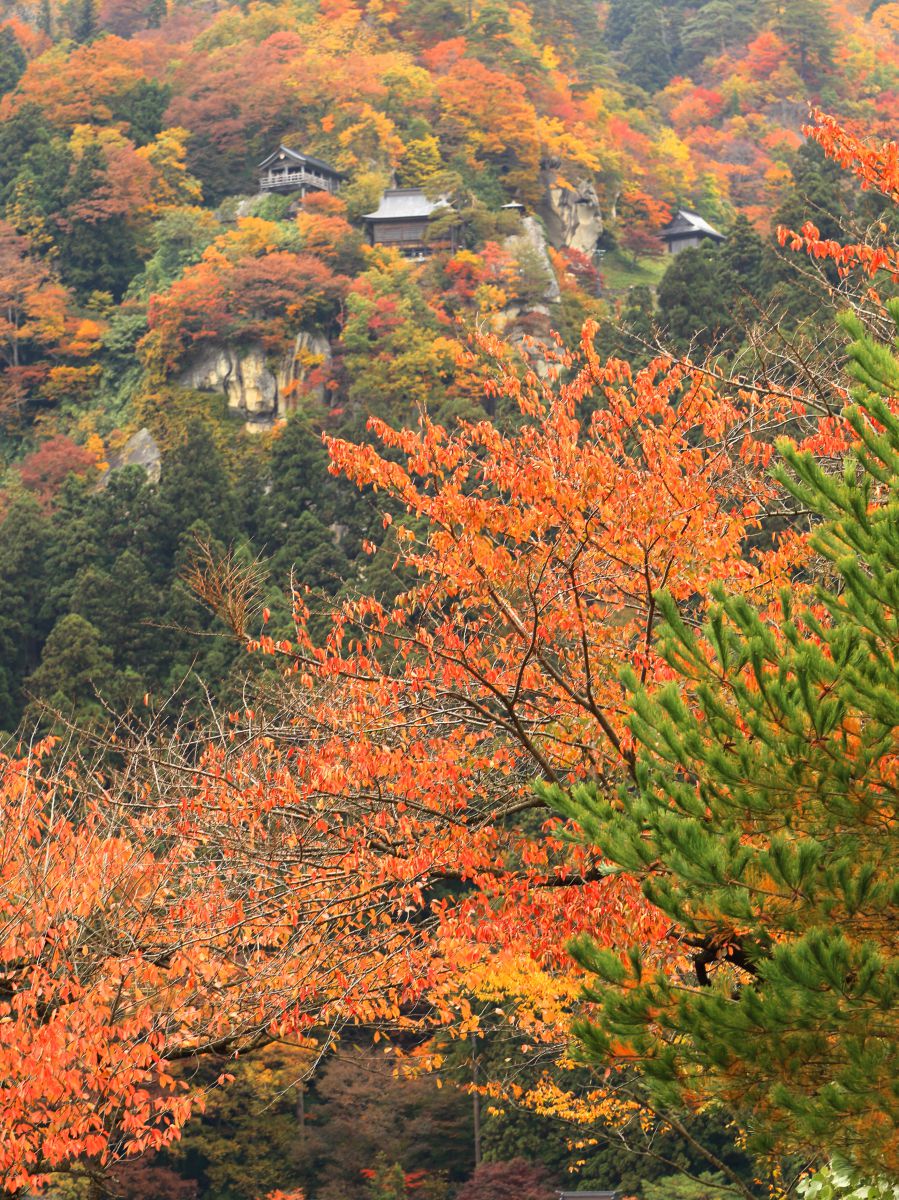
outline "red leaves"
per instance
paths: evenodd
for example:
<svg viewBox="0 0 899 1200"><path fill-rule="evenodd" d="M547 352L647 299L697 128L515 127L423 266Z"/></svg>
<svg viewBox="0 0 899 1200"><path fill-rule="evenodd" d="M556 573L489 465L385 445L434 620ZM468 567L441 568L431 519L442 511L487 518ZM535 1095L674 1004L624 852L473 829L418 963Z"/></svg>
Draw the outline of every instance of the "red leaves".
<svg viewBox="0 0 899 1200"><path fill-rule="evenodd" d="M239 221L236 229L220 236L205 252L201 261L188 269L164 294L151 296L149 307L150 332L141 344L149 365L164 374L177 368L183 356L200 341L257 341L266 348L282 353L294 344L297 329L307 323L327 321L345 292L348 281L313 254L277 248L285 235L282 228L271 222L250 218Z"/></svg>
<svg viewBox="0 0 899 1200"><path fill-rule="evenodd" d="M23 486L38 497L43 504L48 504L53 495L69 473L84 473L96 464L95 456L64 435L59 435L44 442L33 452L24 459L19 470Z"/></svg>

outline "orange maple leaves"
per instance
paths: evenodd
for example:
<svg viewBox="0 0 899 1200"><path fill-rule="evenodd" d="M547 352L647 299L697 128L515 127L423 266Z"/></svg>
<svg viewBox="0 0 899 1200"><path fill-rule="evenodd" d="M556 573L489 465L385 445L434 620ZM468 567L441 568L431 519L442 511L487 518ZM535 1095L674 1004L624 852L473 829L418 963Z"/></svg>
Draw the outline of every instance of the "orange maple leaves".
<svg viewBox="0 0 899 1200"><path fill-rule="evenodd" d="M314 636L302 594L295 597L296 635L252 644L283 661L287 677L248 712L223 723L213 738L134 747L117 779L41 774L40 755L4 764L0 908L6 923L0 1044L6 1091L0 1119L0 1168L9 1187L35 1182L52 1165L86 1152L104 1158L166 1143L201 1098L176 1089L168 1063L216 1048L225 1054L283 1034L320 1040L344 1022L476 1026L471 1000L514 999L515 1019L533 1040L562 1038L579 981L562 948L569 935L586 932L606 946L636 936L660 957L677 951L634 885L568 842L558 825L521 817L540 808L529 787L534 778L614 782L630 762L621 666L635 663L649 685L666 674L654 653L655 590L665 585L688 611L698 612L713 581L764 597L790 564L787 551L746 560L744 546L771 489L755 465L770 435L795 410L773 398L723 396L700 371L657 360L635 376L624 362L599 359L589 325L578 353L550 352L541 371L514 372L500 343L482 340L494 386L520 414L507 432L483 422L400 430L371 422L385 450L331 441L333 469L392 497L399 558L412 586L392 605L365 596L339 605L324 636Z"/></svg>

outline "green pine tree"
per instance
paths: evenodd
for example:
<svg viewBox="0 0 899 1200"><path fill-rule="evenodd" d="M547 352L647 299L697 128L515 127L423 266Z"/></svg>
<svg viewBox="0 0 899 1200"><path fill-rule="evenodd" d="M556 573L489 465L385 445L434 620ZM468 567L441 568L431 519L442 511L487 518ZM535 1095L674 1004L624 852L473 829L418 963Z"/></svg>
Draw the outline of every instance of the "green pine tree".
<svg viewBox="0 0 899 1200"><path fill-rule="evenodd" d="M150 0L146 12L147 24L148 28L160 28L168 14L168 9L167 0Z"/></svg>
<svg viewBox="0 0 899 1200"><path fill-rule="evenodd" d="M39 598L45 586L47 554L52 541L49 523L34 499L23 497L13 502L0 526L0 730L12 731L22 715L23 699L22 685L24 677L37 666L47 627L40 611Z"/></svg>
<svg viewBox="0 0 899 1200"><path fill-rule="evenodd" d="M741 213L736 218L725 241L720 249L719 256L722 278L727 278L733 281L734 286L740 290L753 293L760 288L760 276L764 251L764 243L745 215Z"/></svg>
<svg viewBox="0 0 899 1200"><path fill-rule="evenodd" d="M96 0L70 0L67 10L68 23L71 37L76 42L83 44L90 42L96 35L98 31L98 24Z"/></svg>
<svg viewBox="0 0 899 1200"><path fill-rule="evenodd" d="M711 0L687 16L680 33L680 53L676 64L679 71L693 71L707 57L724 55L732 46L749 42L764 20L764 12L755 0Z"/></svg>
<svg viewBox="0 0 899 1200"><path fill-rule="evenodd" d="M816 0L770 0L773 28L790 49L796 69L806 83L820 84L823 78L834 69L833 54L836 44L836 40L827 9Z"/></svg>
<svg viewBox="0 0 899 1200"><path fill-rule="evenodd" d="M674 28L660 0L612 0L607 19L605 33L608 44L618 50L625 76L631 82L648 92L653 93L665 87L674 73L673 63L679 48Z"/></svg>
<svg viewBox="0 0 899 1200"><path fill-rule="evenodd" d="M0 28L0 95L4 95L15 88L27 65L27 60L22 48L10 27L6 25Z"/></svg>
<svg viewBox="0 0 899 1200"><path fill-rule="evenodd" d="M732 326L729 342L734 348L743 340L743 331L759 319L764 308L762 274L765 248L764 243L744 214L739 214L718 253L716 279L720 302L725 310L731 314Z"/></svg>
<svg viewBox="0 0 899 1200"><path fill-rule="evenodd" d="M63 280L84 297L95 291L109 292L117 300L121 298L128 284L141 266L134 235L123 216L114 214L103 220L90 220L74 215L59 223L63 230L58 239L59 256L58 261ZM107 189L108 166L98 140L87 145L71 172L62 190L63 207L73 213L86 201L93 201Z"/></svg>
<svg viewBox="0 0 899 1200"><path fill-rule="evenodd" d="M828 474L813 457L781 442L777 477L818 523L810 542L830 582L817 588L813 606L799 607L785 589L776 614L755 610L744 597L718 595L701 634L684 622L670 597L658 597L665 620L661 650L679 680L651 698L628 676L635 695L632 727L638 751L631 784L615 800L588 786L548 795L612 864L642 879L644 895L671 920L692 957L693 977L668 975L644 958L638 945L616 954L581 941L574 953L597 978L590 990L597 1015L577 1028L587 1057L603 1064L624 1045L659 1104L720 1103L742 1119L754 1148L843 1154L866 1174L898 1178L894 1132L899 1118L899 957L899 842L896 831L899 628L899 420L887 398L899 395L899 357L871 340L854 318L844 321L855 339L850 351L856 404L844 414L858 438L841 478ZM899 302L892 301L891 313L899 326Z"/></svg>
<svg viewBox="0 0 899 1200"><path fill-rule="evenodd" d="M386 1155L382 1152L376 1156L375 1162L370 1174L368 1193L371 1200L406 1200L407 1194L406 1182L402 1166L399 1162L390 1163Z"/></svg>
<svg viewBox="0 0 899 1200"><path fill-rule="evenodd" d="M75 580L71 604L72 609L96 627L111 650L117 667L152 674L161 656L162 633L159 629L160 598L140 557L132 549L127 549L117 558L110 571L94 566L86 567Z"/></svg>
<svg viewBox="0 0 899 1200"><path fill-rule="evenodd" d="M846 177L837 164L827 159L816 144L807 141L798 151L792 167L792 185L783 203L772 218L772 226L799 230L806 221L812 220L824 238L840 239L843 235L837 214L847 210ZM800 268L795 256L784 250L772 239L766 248L761 270L762 287L778 304L783 319L794 320L819 313L827 301L823 288L815 288L806 273L802 276L802 286L797 286ZM836 268L831 264L825 264L824 268L831 283L838 283Z"/></svg>
<svg viewBox="0 0 899 1200"><path fill-rule="evenodd" d="M53 39L53 15L51 5L51 0L40 0L40 4L38 18L38 28L49 38Z"/></svg>
<svg viewBox="0 0 899 1200"><path fill-rule="evenodd" d="M53 719L46 710L58 713L65 719L82 723L104 718L107 704L114 708L123 700L122 679L114 668L112 651L103 641L97 628L76 613L69 613L55 625L46 642L39 666L26 681L26 691L32 699L26 714L29 718L52 726Z"/></svg>
<svg viewBox="0 0 899 1200"><path fill-rule="evenodd" d="M735 317L723 297L720 282L720 250L707 240L702 246L682 250L672 261L658 287L658 324L676 350L682 353L699 350L712 350L733 327Z"/></svg>
<svg viewBox="0 0 899 1200"><path fill-rule="evenodd" d="M656 335L656 325L654 317L654 302L651 289L645 285L637 285L630 288L620 314L615 343L611 350L613 356L623 358L636 368L643 368L654 355L653 346Z"/></svg>

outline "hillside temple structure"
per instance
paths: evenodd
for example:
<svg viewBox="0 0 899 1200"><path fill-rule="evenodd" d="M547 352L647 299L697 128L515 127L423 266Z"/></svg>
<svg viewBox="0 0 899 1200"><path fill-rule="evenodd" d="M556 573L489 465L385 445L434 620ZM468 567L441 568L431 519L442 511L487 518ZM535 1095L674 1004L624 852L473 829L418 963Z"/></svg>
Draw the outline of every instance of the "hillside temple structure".
<svg viewBox="0 0 899 1200"><path fill-rule="evenodd" d="M679 210L668 224L660 230L659 235L666 244L668 253L674 255L687 248L699 246L703 241L709 240L720 242L725 240L724 236L700 216L687 210Z"/></svg>
<svg viewBox="0 0 899 1200"><path fill-rule="evenodd" d="M277 149L259 164L259 189L264 192L299 192L304 196L310 191L336 192L345 176L334 167L315 157L294 151L281 144Z"/></svg>

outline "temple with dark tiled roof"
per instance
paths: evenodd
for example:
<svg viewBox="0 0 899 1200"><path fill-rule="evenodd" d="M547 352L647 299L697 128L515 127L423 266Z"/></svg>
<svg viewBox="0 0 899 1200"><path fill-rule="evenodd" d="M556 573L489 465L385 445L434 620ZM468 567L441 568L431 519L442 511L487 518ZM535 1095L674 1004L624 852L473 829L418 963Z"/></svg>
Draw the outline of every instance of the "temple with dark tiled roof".
<svg viewBox="0 0 899 1200"><path fill-rule="evenodd" d="M679 210L668 225L661 229L659 235L666 244L669 254L676 254L684 249L701 245L706 240L720 242L724 240L724 236L700 216L687 210Z"/></svg>
<svg viewBox="0 0 899 1200"><path fill-rule="evenodd" d="M425 256L434 247L427 239L428 227L438 211L445 212L449 206L444 200L430 200L421 188L396 188L385 191L377 209L364 217L371 244L395 247L408 257Z"/></svg>

